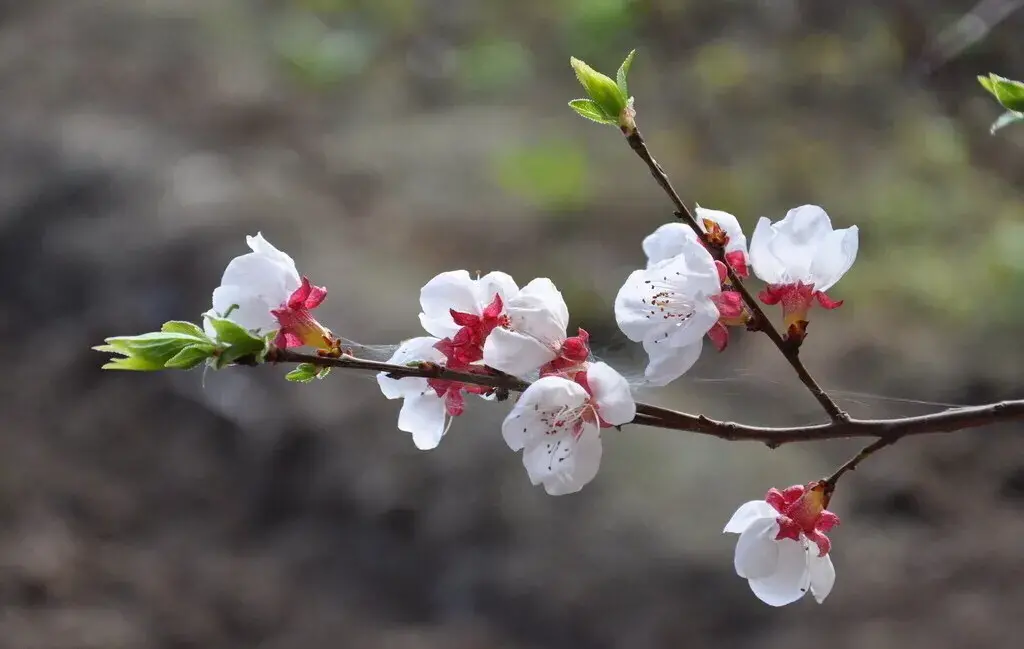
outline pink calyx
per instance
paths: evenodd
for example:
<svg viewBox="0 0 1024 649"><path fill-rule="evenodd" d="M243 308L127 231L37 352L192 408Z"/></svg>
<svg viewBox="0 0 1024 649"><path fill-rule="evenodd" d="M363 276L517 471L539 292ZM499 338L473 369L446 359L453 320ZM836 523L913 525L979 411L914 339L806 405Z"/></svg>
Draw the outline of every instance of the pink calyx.
<svg viewBox="0 0 1024 649"><path fill-rule="evenodd" d="M552 375L563 375L577 372L581 367L590 358L589 333L580 327L577 336L566 338L562 343L555 358L539 368L541 377Z"/></svg>
<svg viewBox="0 0 1024 649"><path fill-rule="evenodd" d="M843 304L842 300L834 301L821 291L816 291L813 284L807 284L801 281L787 284L771 284L758 294L759 300L768 305L782 304L784 320L790 338L799 341L806 337L806 327L808 323L808 311L816 300L821 307L831 310L837 308Z"/></svg>
<svg viewBox="0 0 1024 649"><path fill-rule="evenodd" d="M483 358L483 348L486 338L495 328L508 326L509 322L508 316L503 313L504 307L500 294L495 294L494 298L480 315L450 310L453 322L460 327L456 334L435 344L435 348L447 357L447 366L453 369L462 369Z"/></svg>
<svg viewBox="0 0 1024 649"><path fill-rule="evenodd" d="M334 350L340 344L330 331L316 320L311 311L316 308L327 298L327 288L312 285L307 277L302 277L300 286L289 297L286 303L276 309L271 310L271 314L278 320L279 328L274 344L281 348L297 347L305 345L323 350Z"/></svg>
<svg viewBox="0 0 1024 649"><path fill-rule="evenodd" d="M820 556L825 556L830 551L831 541L825 534L840 522L837 515L826 509L829 499L825 483L816 481L805 486L795 485L780 491L774 488L770 489L764 500L780 514L777 519L779 530L776 540L788 538L799 542L802 536L817 545Z"/></svg>
<svg viewBox="0 0 1024 649"><path fill-rule="evenodd" d="M444 379L428 378L427 382L429 387L434 390L438 397L444 400L447 414L453 417L461 415L464 411L465 404L464 393L485 394L491 392L493 388ZM476 374L489 374L485 368L477 366L460 370Z"/></svg>
<svg viewBox="0 0 1024 649"><path fill-rule="evenodd" d="M710 219L703 219L706 242L705 247L714 254L714 249L724 250L730 242L730 238L727 232L716 222ZM724 252L724 259L740 278L745 278L749 276L749 269L746 254L741 250L735 250L730 252Z"/></svg>
<svg viewBox="0 0 1024 649"><path fill-rule="evenodd" d="M745 326L750 318L746 310L740 293L731 289L727 289L716 295L709 297L719 310L719 319L708 332L708 336L716 348L720 352L724 350L728 344L729 338L728 326Z"/></svg>
<svg viewBox="0 0 1024 649"><path fill-rule="evenodd" d="M576 373L572 380L584 388L588 396L587 400L581 407L581 412L579 417L574 424L574 434L577 438L582 434L583 428L586 423L596 424L601 428L608 428L613 426L600 417L598 405L595 399L591 388L586 370L583 370Z"/></svg>

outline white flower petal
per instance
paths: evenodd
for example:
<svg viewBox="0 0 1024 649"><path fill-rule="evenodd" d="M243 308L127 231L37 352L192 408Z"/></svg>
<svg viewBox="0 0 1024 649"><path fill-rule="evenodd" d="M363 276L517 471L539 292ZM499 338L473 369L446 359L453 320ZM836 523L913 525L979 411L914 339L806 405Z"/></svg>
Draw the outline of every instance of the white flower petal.
<svg viewBox="0 0 1024 649"><path fill-rule="evenodd" d="M221 280L221 286L236 286L275 309L286 303L291 295L302 284L294 265L286 266L273 258L256 253L248 253L231 260L225 270Z"/></svg>
<svg viewBox="0 0 1024 649"><path fill-rule="evenodd" d="M836 576L834 567L829 554L822 557L817 556L814 547L811 547L809 560L810 580L810 590L815 599L819 604L822 603L832 590Z"/></svg>
<svg viewBox="0 0 1024 649"><path fill-rule="evenodd" d="M734 567L738 575L747 579L762 579L772 576L776 571L779 565L780 545L774 538L778 533L778 523L772 518L762 518L755 521L740 534L735 550L734 559Z"/></svg>
<svg viewBox="0 0 1024 649"><path fill-rule="evenodd" d="M387 362L391 364L402 365L414 361L441 362L446 358L432 346L438 342L438 338L430 337L418 337L404 341L398 348ZM428 387L426 379L415 377L399 379L392 379L382 372L377 375L379 387L386 398L391 399L401 398L424 392Z"/></svg>
<svg viewBox="0 0 1024 649"><path fill-rule="evenodd" d="M829 216L819 205L802 205L788 211L785 217L773 226L780 236L799 246L812 245L816 246L833 230Z"/></svg>
<svg viewBox="0 0 1024 649"><path fill-rule="evenodd" d="M253 252L273 260L285 267L295 268L295 262L289 255L278 249L265 239L259 231L256 236L246 236L247 245Z"/></svg>
<svg viewBox="0 0 1024 649"><path fill-rule="evenodd" d="M662 225L644 239L642 245L643 250L648 259L648 267L663 261L682 254L694 243L701 245L694 231L687 225L677 222L673 222Z"/></svg>
<svg viewBox="0 0 1024 649"><path fill-rule="evenodd" d="M209 313L213 318L230 311L227 319L250 331L258 331L262 333L266 333L279 328L277 320L271 313L271 309L276 308L281 304L269 305L261 297L242 287L234 285L222 285L215 289L212 296L213 309ZM216 333L204 319L204 327L211 337L216 337ZM237 308L230 310L236 304Z"/></svg>
<svg viewBox="0 0 1024 649"><path fill-rule="evenodd" d="M811 282L815 284L815 289L823 292L835 285L852 266L856 258L859 242L859 231L856 225L849 228L837 230L828 234L822 241L817 250L809 270Z"/></svg>
<svg viewBox="0 0 1024 649"><path fill-rule="evenodd" d="M725 526L723 533L741 533L747 529L751 524L760 519L769 519L776 520L778 516L778 512L764 500L753 500L745 503L738 508Z"/></svg>
<svg viewBox="0 0 1024 649"><path fill-rule="evenodd" d="M446 409L444 401L434 392L428 388L428 391L406 397L399 414L398 423L398 429L412 434L414 443L419 450L430 450L437 447L445 433L446 425Z"/></svg>
<svg viewBox="0 0 1024 649"><path fill-rule="evenodd" d="M555 358L557 353L534 338L517 332L501 328L495 328L485 341L483 352L483 364L515 376L522 377L535 371Z"/></svg>
<svg viewBox="0 0 1024 649"><path fill-rule="evenodd" d="M784 276L787 282L810 281L811 265L819 248L832 230L831 222L827 214L819 206L805 205L790 210L784 219L772 226L777 235L769 244L770 253L785 267Z"/></svg>
<svg viewBox="0 0 1024 649"><path fill-rule="evenodd" d="M693 332L699 331L700 327L678 331L678 336L667 335L659 338L651 338L643 340L643 346L649 357L649 362L645 370L645 379L651 386L663 386L678 378L691 369L699 358L703 347L703 333L699 334L691 343L678 346L673 343L682 340L693 339Z"/></svg>
<svg viewBox="0 0 1024 649"><path fill-rule="evenodd" d="M771 221L766 217L760 217L750 241L749 257L754 273L763 281L769 284L779 284L784 282L786 278L786 269L782 262L774 256L771 250L772 243L776 236L776 232L772 227Z"/></svg>
<svg viewBox="0 0 1024 649"><path fill-rule="evenodd" d="M698 258L678 256L656 264L645 270L633 271L619 291L615 301L615 314L617 323L626 336L635 342L665 334L682 326L692 326L686 322L696 310L706 314L714 312L717 321L717 311L709 297L721 291L717 272L710 254L701 247ZM698 339L711 327L713 320L705 330L693 336Z"/></svg>
<svg viewBox="0 0 1024 649"><path fill-rule="evenodd" d="M799 282L814 284L816 289L823 291L834 285L851 266L856 256L858 243L858 232L856 226L835 232L827 214L820 206L804 205L789 211L784 219L774 224L763 217L759 220L751 241L750 260L756 274L763 280L771 284L788 284Z"/></svg>
<svg viewBox="0 0 1024 649"><path fill-rule="evenodd" d="M482 312L482 308L490 304L494 299L495 295L499 295L506 305L519 291L517 284L510 275L499 271L492 271L476 280L475 287L481 310L476 313Z"/></svg>
<svg viewBox="0 0 1024 649"><path fill-rule="evenodd" d="M646 280L646 270L636 270L631 273L618 292L614 304L614 310L617 323L625 335L634 342L641 342L647 336L663 333L671 327L671 323L662 318L655 318L657 309L647 302L650 293Z"/></svg>
<svg viewBox="0 0 1024 649"><path fill-rule="evenodd" d="M747 246L747 242L741 226L737 218L730 213L718 210L708 209L698 206L695 208L696 218L702 229L706 232L703 221L706 219L717 223L725 232L729 236L729 241L725 248L726 252L731 252L735 250L740 250L746 253Z"/></svg>
<svg viewBox="0 0 1024 649"><path fill-rule="evenodd" d="M569 315L563 296L549 278L538 278L533 280L506 302L506 311L512 329L531 336L548 345L558 347L565 338Z"/></svg>
<svg viewBox="0 0 1024 649"><path fill-rule="evenodd" d="M585 424L581 435L577 438L568 432L533 441L526 446L523 453L523 462L533 485L542 484L549 495L564 495L577 492L596 477L603 451L598 427L593 424Z"/></svg>
<svg viewBox="0 0 1024 649"><path fill-rule="evenodd" d="M802 543L787 538L776 542L778 549L778 560L775 572L767 577L748 580L749 586L756 596L769 605L779 607L799 600L809 588L810 578L807 549Z"/></svg>
<svg viewBox="0 0 1024 649"><path fill-rule="evenodd" d="M632 421L636 413L636 405L628 383L622 375L602 361L588 364L587 371L587 382L590 388L600 416L606 422L613 425L622 425Z"/></svg>
<svg viewBox="0 0 1024 649"><path fill-rule="evenodd" d="M532 440L541 439L550 434L556 433L554 422L560 420L556 415L579 407L589 398L584 388L578 384L561 377L549 376L539 379L524 391L518 401L504 421L502 427L503 438L512 450L516 451L521 449Z"/></svg>
<svg viewBox="0 0 1024 649"><path fill-rule="evenodd" d="M441 339L453 335L461 328L452 321L450 310L479 315L482 310L478 302L476 283L465 269L440 273L423 286L420 293L420 303L422 311L419 316L422 325L427 332Z"/></svg>

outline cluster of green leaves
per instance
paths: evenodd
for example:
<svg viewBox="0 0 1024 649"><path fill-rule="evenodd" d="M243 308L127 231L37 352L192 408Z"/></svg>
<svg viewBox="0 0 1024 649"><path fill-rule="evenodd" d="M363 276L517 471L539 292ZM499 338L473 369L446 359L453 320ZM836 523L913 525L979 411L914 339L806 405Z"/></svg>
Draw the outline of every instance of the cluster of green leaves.
<svg viewBox="0 0 1024 649"><path fill-rule="evenodd" d="M632 123L632 117L627 115L627 108L631 107L632 101L628 93L627 76L636 51L632 49L618 69L615 80L595 70L581 60L571 57L570 63L589 98L572 100L568 104L576 113L585 118L600 123L622 127Z"/></svg>
<svg viewBox="0 0 1024 649"><path fill-rule="evenodd" d="M115 355L102 369L141 371L154 371L166 369L192 369L204 363L214 369L220 369L244 358L257 362L263 362L271 338L256 336L230 320L219 318L208 318L216 334L216 339L211 338L196 324L185 321L171 321L164 324L159 332L151 332L133 336L119 336L105 339L106 344L94 347L96 351L110 353Z"/></svg>
<svg viewBox="0 0 1024 649"><path fill-rule="evenodd" d="M992 133L1010 124L1024 121L1024 82L1008 79L991 73L987 76L979 76L978 79L981 84L1007 110L991 126Z"/></svg>

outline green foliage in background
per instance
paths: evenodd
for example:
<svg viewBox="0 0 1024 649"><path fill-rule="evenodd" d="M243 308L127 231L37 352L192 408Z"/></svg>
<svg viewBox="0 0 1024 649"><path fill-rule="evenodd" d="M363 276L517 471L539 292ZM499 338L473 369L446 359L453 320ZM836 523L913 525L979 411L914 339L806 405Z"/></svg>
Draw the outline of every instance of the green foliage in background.
<svg viewBox="0 0 1024 649"><path fill-rule="evenodd" d="M425 85L442 90L449 106L486 105L489 173L501 190L537 211L537 221L600 220L604 236L637 238L656 226L660 199L614 133L591 128L560 108L571 90L564 63L571 53L608 73L632 45L641 44L643 55L634 67L627 90L643 108L642 127L653 151L687 201L734 212L749 231L760 215L779 219L792 206L814 202L825 207L838 227L860 224L863 239L857 269L845 278L836 296L858 301L858 313L885 313L887 318L924 327L969 325L982 337L1024 318L1024 301L1004 297L1024 293L1024 272L1015 261L1024 247L1023 204L1015 169L975 153L988 122L979 125L972 110L950 110L928 84L906 84L909 49L899 26L888 22L875 3L851 5L841 24L817 29L802 23L783 34L767 25L762 14L739 2L715 4L665 0L523 0L510 4L474 3L471 10L453 13L442 0L281 0L267 26L265 13L250 22L274 37L266 51L313 88L345 89L336 98L380 92L378 100L413 119L418 108L410 78L419 73L408 61L423 43L441 54ZM998 127L1017 121L1016 82L986 75L982 83L1005 108ZM502 199L467 186L465 201L480 204ZM521 128L500 124L519 124L524 116L538 125L525 137ZM439 137L435 156L448 151ZM338 110L339 124L351 118Z"/></svg>
<svg viewBox="0 0 1024 649"><path fill-rule="evenodd" d="M493 174L499 186L508 193L539 209L555 211L581 208L587 204L589 192L589 162L580 144L569 140L551 139L534 144L511 147L500 154L494 161Z"/></svg>

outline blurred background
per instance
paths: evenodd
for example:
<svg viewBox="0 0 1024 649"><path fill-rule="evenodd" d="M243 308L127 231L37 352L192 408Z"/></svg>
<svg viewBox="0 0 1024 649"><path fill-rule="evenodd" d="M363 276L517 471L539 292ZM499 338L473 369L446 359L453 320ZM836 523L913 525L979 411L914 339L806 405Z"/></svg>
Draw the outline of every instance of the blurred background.
<svg viewBox="0 0 1024 649"><path fill-rule="evenodd" d="M778 611L757 601L731 567L733 543L719 531L739 503L828 473L860 446L855 441L767 448L635 427L606 431L603 471L581 494L553 499L534 487L498 432L506 407L474 402L436 451L422 454L395 426L399 403L381 399L373 377L339 373L308 387L283 382L283 368L141 375L100 372L103 357L88 349L106 336L154 330L167 319L198 318L229 259L246 251L243 235L261 231L331 293L319 313L333 330L363 343L393 343L418 333L418 288L434 274L454 268L507 270L523 284L535 276L552 277L604 356L620 368L640 369L643 354L614 328L611 301L628 272L642 263L641 238L671 217L670 205L614 130L580 120L564 104L582 93L567 62L571 54L611 73L631 47L639 50L630 79L640 126L686 200L735 213L746 226L805 202L823 205L837 226L860 225L860 261L832 293L845 307L814 315L804 359L850 412L863 417L902 416L1023 395L1019 341L1024 319L1024 128L987 133L1000 109L974 79L981 72L1024 78L1024 12L1017 1L607 0L1 0L0 5L0 332L8 369L0 380L0 647L15 649L625 648L652 647L864 648L1008 647L1024 634L1024 439L1015 427L901 441L845 479L832 505L844 522L832 535L838 581L825 606L808 599ZM690 375L647 400L711 416L767 425L819 422L821 414L771 346L756 335L739 333L721 356L708 350Z"/></svg>

